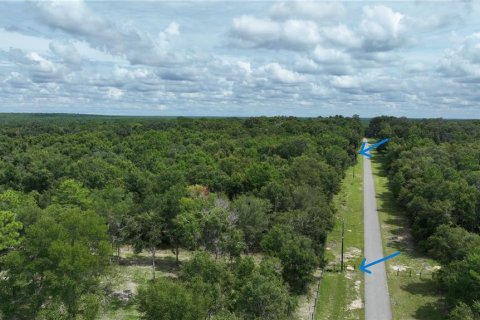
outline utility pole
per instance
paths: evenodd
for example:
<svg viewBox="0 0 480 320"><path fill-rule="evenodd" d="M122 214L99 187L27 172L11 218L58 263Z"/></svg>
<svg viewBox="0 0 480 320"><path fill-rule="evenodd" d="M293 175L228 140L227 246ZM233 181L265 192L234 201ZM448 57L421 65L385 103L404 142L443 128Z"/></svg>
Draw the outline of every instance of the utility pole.
<svg viewBox="0 0 480 320"><path fill-rule="evenodd" d="M341 270L343 273L344 269L344 218L342 221L342 235L341 252Z"/></svg>

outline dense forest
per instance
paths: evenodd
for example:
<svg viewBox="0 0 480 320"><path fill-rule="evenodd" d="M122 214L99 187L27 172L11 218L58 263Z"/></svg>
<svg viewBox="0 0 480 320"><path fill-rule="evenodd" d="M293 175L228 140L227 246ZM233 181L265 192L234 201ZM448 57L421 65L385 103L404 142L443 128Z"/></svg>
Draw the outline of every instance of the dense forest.
<svg viewBox="0 0 480 320"><path fill-rule="evenodd" d="M384 163L388 171L390 187L398 203L408 216L417 245L432 257L442 263L443 267L438 274L438 279L445 291L450 312L450 320L469 320L480 319L480 143L480 121L450 121L438 119L426 120L409 120L405 118L379 117L371 120L366 132L368 136L378 138L390 137L392 141L382 147L384 155Z"/></svg>
<svg viewBox="0 0 480 320"><path fill-rule="evenodd" d="M359 118L336 117L303 119L290 117L234 119L141 118L35 115L4 115L0 119L0 319L95 319L113 299L104 284L112 265L118 263L122 249L128 246L139 252L148 252L154 272L158 248L168 248L175 253L179 269L178 276L155 278L139 288L134 301L144 319L291 319L297 304L297 296L305 292L315 270L324 263L324 241L334 222L333 195L338 192L345 170L354 163L363 132ZM478 195L480 184L479 147L473 142L458 149L456 135L444 124L446 134L438 141L424 134L418 143L399 133L395 144L388 150L393 187L400 201L411 213L416 233L433 255L437 255L447 263L444 280L449 291L475 312L474 300L478 300L478 278L480 253L473 254L478 239L479 223ZM429 132L427 126L407 122L410 131ZM184 262L177 259L181 250L192 252L192 258ZM380 130L372 135L384 135L386 121L382 121ZM414 187L408 177L416 174ZM451 239L460 239L455 248ZM397 124L391 123L393 135ZM369 129L375 130L376 120ZM462 272L468 267L472 273Z"/></svg>

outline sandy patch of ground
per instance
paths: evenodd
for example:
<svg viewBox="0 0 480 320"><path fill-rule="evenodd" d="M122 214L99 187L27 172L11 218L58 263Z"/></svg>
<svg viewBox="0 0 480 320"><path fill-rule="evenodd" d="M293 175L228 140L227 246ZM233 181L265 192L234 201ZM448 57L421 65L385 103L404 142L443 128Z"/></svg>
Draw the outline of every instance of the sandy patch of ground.
<svg viewBox="0 0 480 320"><path fill-rule="evenodd" d="M125 287L127 291L128 290L136 294L137 292L138 284L130 280L129 280L125 283Z"/></svg>
<svg viewBox="0 0 480 320"><path fill-rule="evenodd" d="M361 299L356 299L348 306L348 310L362 309L363 307L363 303Z"/></svg>
<svg viewBox="0 0 480 320"><path fill-rule="evenodd" d="M394 271L406 271L408 267L404 265L394 265L390 266Z"/></svg>
<svg viewBox="0 0 480 320"><path fill-rule="evenodd" d="M426 267L426 270L429 271L433 272L437 271L441 269L441 266L437 265L431 267L430 266Z"/></svg>
<svg viewBox="0 0 480 320"><path fill-rule="evenodd" d="M350 260L357 259L361 254L361 250L355 247L348 247L344 255L344 259L346 260Z"/></svg>
<svg viewBox="0 0 480 320"><path fill-rule="evenodd" d="M315 299L317 298L317 294L318 282L321 276L322 272L319 268L314 273L315 280L310 284L309 289L307 294L300 296L299 303L298 307L296 311L297 319L302 320L312 320L312 314L314 310Z"/></svg>
<svg viewBox="0 0 480 320"><path fill-rule="evenodd" d="M363 303L360 296L360 288L361 282L362 281L359 280L355 281L355 289L357 297L357 298L350 303L348 307L348 310L352 310L361 309L363 308Z"/></svg>
<svg viewBox="0 0 480 320"><path fill-rule="evenodd" d="M412 252L414 251L414 244L412 236L408 227L405 227L403 232L401 234L397 235L391 235L387 236L388 241L387 242L387 246L392 247L398 248L402 247L403 251Z"/></svg>

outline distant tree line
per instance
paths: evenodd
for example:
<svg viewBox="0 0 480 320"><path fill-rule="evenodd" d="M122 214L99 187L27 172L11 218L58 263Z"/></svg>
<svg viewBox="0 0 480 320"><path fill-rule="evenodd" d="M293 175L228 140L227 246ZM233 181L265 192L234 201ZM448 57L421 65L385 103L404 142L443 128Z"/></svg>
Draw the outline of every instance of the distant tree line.
<svg viewBox="0 0 480 320"><path fill-rule="evenodd" d="M398 203L406 212L410 220L414 236L420 248L442 263L443 267L439 274L439 280L445 289L451 310L450 319L480 319L480 136L480 121L452 120L410 120L403 118L379 117L371 120L366 135L377 138L387 137L393 139L383 149L386 169L388 170L390 187Z"/></svg>
<svg viewBox="0 0 480 320"><path fill-rule="evenodd" d="M316 268L324 263L324 246L327 233L333 227L334 209L331 198L339 189L345 170L353 163L363 132L359 118L338 117L301 119L290 117L232 119L140 118L31 115L2 115L0 122L0 319L96 319L104 301L102 279L109 276L108 270L119 258L123 246L130 245L138 252L149 252L154 271L157 249L169 247L178 255L182 249L196 252L190 261L182 263L178 279L168 278L156 279L139 290L136 302L145 319L290 319L296 307L296 295L305 292ZM259 253L262 261L254 260L252 253Z"/></svg>

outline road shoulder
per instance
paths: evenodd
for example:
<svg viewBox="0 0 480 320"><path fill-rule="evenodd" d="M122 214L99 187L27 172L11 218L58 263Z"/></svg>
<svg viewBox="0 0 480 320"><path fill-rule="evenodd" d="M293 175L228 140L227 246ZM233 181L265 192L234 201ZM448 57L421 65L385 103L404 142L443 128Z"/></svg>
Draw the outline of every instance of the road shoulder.
<svg viewBox="0 0 480 320"><path fill-rule="evenodd" d="M334 202L337 210L335 227L328 236L326 244L326 256L328 260L327 271L323 273L323 278L320 285L319 297L317 301L316 319L323 320L364 319L363 276L357 269L363 257L363 160L361 156L355 167L355 178L353 178L353 168L349 168L343 181L341 191L335 197ZM345 249L346 265L349 270L343 273L338 272L340 264L342 219L345 219L345 237L344 241ZM355 267L354 272L350 269Z"/></svg>

